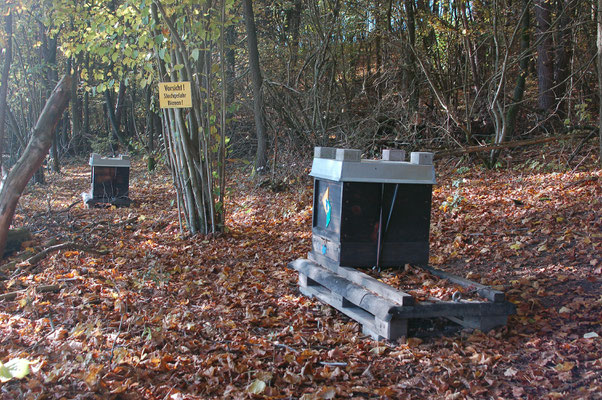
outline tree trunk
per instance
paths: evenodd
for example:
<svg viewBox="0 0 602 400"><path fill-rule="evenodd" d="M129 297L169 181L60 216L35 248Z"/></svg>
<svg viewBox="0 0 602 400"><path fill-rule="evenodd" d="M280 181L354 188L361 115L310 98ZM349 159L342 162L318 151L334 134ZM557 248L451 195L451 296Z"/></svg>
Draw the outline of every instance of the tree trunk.
<svg viewBox="0 0 602 400"><path fill-rule="evenodd" d="M419 103L419 88L417 80L417 74L416 57L413 50L411 48L407 50L408 61L407 78L406 82L409 93L408 116L412 125L417 123L417 115ZM408 39L409 45L413 48L415 48L416 40L416 33L414 1L412 0L405 0L405 6L407 19L408 33Z"/></svg>
<svg viewBox="0 0 602 400"><path fill-rule="evenodd" d="M599 134L599 162L602 166L602 0L598 0L597 5L597 53L598 75L598 87L599 109L599 125L600 129Z"/></svg>
<svg viewBox="0 0 602 400"><path fill-rule="evenodd" d="M117 125L118 131L121 127L122 117L124 115L126 92L126 86L123 80L121 80L119 86L117 100L116 100L114 112L115 117L115 121Z"/></svg>
<svg viewBox="0 0 602 400"><path fill-rule="evenodd" d="M44 38L44 44L43 48L45 68L46 69L44 86L45 92L44 99L48 99L58 80L58 72L56 67L57 53L57 37L48 37L46 34L46 29L43 25L40 27ZM52 170L57 173L60 173L60 164L59 145L60 135L54 135L51 150L52 164ZM44 177L44 171L42 169L36 172L35 179L36 183L43 183Z"/></svg>
<svg viewBox="0 0 602 400"><path fill-rule="evenodd" d="M530 56L529 53L530 39L529 41L530 21L529 4L530 0L524 0L524 13L521 22L520 58L519 65L520 70L517 79L513 95L513 102L508 108L506 115L505 122L501 128L502 130L501 135L496 134L495 143L498 146L514 133L518 113L525 91L526 78L528 74L529 60ZM496 148L491 151L489 159L489 165L494 166L500 153L500 149Z"/></svg>
<svg viewBox="0 0 602 400"><path fill-rule="evenodd" d="M530 24L530 14L528 8L530 0L524 0L525 8L522 21L521 22L521 49L520 47L521 57L519 63L520 72L517 78L516 84L513 95L513 103L508 110L506 120L507 125L506 128L507 132L504 136L504 139L513 135L518 111L524 95L526 80L528 74L529 64L529 50L530 42L529 38Z"/></svg>
<svg viewBox="0 0 602 400"><path fill-rule="evenodd" d="M234 47L236 39L236 30L234 24L226 28L226 66L226 102L228 107L234 102L235 96L234 86L235 70L235 64L236 60ZM231 115L228 115L227 119L230 119Z"/></svg>
<svg viewBox="0 0 602 400"><path fill-rule="evenodd" d="M4 253L8 233L18 201L29 180L40 167L51 145L56 126L68 104L70 93L71 78L68 74L59 82L46 103L33 130L27 147L20 158L3 181L0 190L0 254Z"/></svg>
<svg viewBox="0 0 602 400"><path fill-rule="evenodd" d="M257 143L257 150L255 164L256 171L260 173L265 173L267 165L267 155L266 134L264 116L263 96L262 89L262 77L260 69L256 29L252 4L252 0L243 0L243 11L245 19L249 57L249 64L253 86L254 102L254 116L256 129Z"/></svg>
<svg viewBox="0 0 602 400"><path fill-rule="evenodd" d="M537 68L539 95L539 108L543 111L547 113L553 108L555 101L555 96L553 88L554 69L553 56L553 46L552 35L550 31L551 23L551 6L549 0L535 0L535 16L537 23L536 29L537 51Z"/></svg>
<svg viewBox="0 0 602 400"><path fill-rule="evenodd" d="M112 105L112 99L109 90L106 90L105 93L106 109L108 117L111 130L113 137L123 144L130 152L131 146L124 137L120 131L120 127L117 118ZM116 153L117 149L112 149Z"/></svg>
<svg viewBox="0 0 602 400"><path fill-rule="evenodd" d="M293 80L292 77L296 70L296 66L298 62L299 44L299 32L301 19L302 5L302 0L293 0L294 8L291 8L287 13L288 25L288 32L290 36L290 61L288 67L288 83L290 86Z"/></svg>
<svg viewBox="0 0 602 400"><path fill-rule="evenodd" d="M2 257L5 257L16 251L20 250L23 242L28 241L32 239L32 235L27 229L23 228L17 229L12 229L8 231L7 236L5 248Z"/></svg>
<svg viewBox="0 0 602 400"><path fill-rule="evenodd" d="M10 12L5 18L6 48L4 58L4 63L1 80L0 93L0 179L4 178L3 161L3 155L5 151L4 141L5 137L5 131L7 107L8 82L9 78L10 68L12 60L12 12Z"/></svg>
<svg viewBox="0 0 602 400"><path fill-rule="evenodd" d="M374 11L375 17L375 38L374 42L375 62L375 68L374 87L378 96L378 100L382 100L382 94L379 85L381 80L382 70L382 32L381 27L382 23L381 18L381 7L380 1L377 1L375 5L376 6Z"/></svg>
<svg viewBox="0 0 602 400"><path fill-rule="evenodd" d="M557 107L558 112L558 116L561 121L565 119L567 114L567 104L566 100L567 96L567 81L569 77L570 63L572 56L571 29L570 26L573 6L571 6L572 0L557 0L558 28L556 34L556 40L554 73L555 89L559 103Z"/></svg>
<svg viewBox="0 0 602 400"><path fill-rule="evenodd" d="M52 161L52 171L56 173L60 173L60 164L58 146L59 135L54 135L52 143L51 153Z"/></svg>
<svg viewBox="0 0 602 400"><path fill-rule="evenodd" d="M75 152L77 154L84 149L88 150L89 146L87 142L87 138L90 132L90 110L89 91L84 92L82 109L83 117L83 122L82 131L78 137L72 136L76 147ZM90 59L89 53L86 54L85 67L88 72L89 70L89 64L90 66L89 57ZM88 76L86 84L90 86L90 77Z"/></svg>
<svg viewBox="0 0 602 400"><path fill-rule="evenodd" d="M78 87L79 71L79 64L76 59L73 59L72 64L72 70L73 72L71 89L70 110L71 133L71 137L75 140L83 136L81 131L82 123L82 108L81 101L77 94Z"/></svg>
<svg viewBox="0 0 602 400"><path fill-rule="evenodd" d="M145 104L147 112L146 119L146 146L148 159L147 162L147 170L152 172L155 168L154 150L155 130L155 125L154 112L151 105L151 97L152 91L150 86L145 89Z"/></svg>

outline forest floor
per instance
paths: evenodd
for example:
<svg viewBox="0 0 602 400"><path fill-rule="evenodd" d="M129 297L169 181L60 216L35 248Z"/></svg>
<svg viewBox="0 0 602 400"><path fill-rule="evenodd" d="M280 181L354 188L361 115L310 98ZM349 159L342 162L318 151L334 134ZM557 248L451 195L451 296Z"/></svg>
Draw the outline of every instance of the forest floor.
<svg viewBox="0 0 602 400"><path fill-rule="evenodd" d="M506 326L487 333L458 329L422 332L415 329L396 343L378 342L362 334L359 325L328 306L302 296L298 290L296 272L285 267L292 260L306 256L310 246L312 184L303 167L297 167L299 178L291 178L280 193L258 185L241 170L232 174L227 205L227 232L214 238L180 235L174 192L167 172L146 173L141 163L134 163L129 191L134 202L131 208L85 209L79 201L82 192L89 189L89 166L66 166L61 174L48 175L48 185L30 187L18 206L15 224L35 232L34 240L4 264L26 251L31 255L55 243L72 242L82 247L52 252L38 263L21 262L1 268L0 293L17 292L13 299L0 300L0 390L0 399L40 398L117 399L279 398L304 399L362 398L463 399L601 399L602 388L602 173L593 157L586 157L576 169L567 168L544 151L491 171L450 158L437 163L438 185L434 187L431 229L431 265L504 290L518 310ZM24 378L10 377L26 366L30 369ZM44 285L57 285L54 291L35 290ZM395 272L382 271L383 280ZM108 251L103 256L91 250Z"/></svg>

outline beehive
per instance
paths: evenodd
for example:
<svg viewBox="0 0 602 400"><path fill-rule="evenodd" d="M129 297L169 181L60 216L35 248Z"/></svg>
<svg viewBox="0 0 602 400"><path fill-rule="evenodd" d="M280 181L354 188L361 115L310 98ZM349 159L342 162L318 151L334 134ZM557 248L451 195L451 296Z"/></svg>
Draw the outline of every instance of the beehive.
<svg viewBox="0 0 602 400"><path fill-rule="evenodd" d="M129 156L125 155L121 155L113 158L107 157L101 157L99 154L93 153L90 158L89 164L91 167L91 192L83 194L84 202L87 206L91 206L101 203L107 203L118 206L129 206L131 202L129 198L129 183L130 161Z"/></svg>
<svg viewBox="0 0 602 400"><path fill-rule="evenodd" d="M432 186L435 182L432 153L418 152L411 153L410 162L404 161L405 155L402 150L385 150L381 160L362 160L360 150L317 147L315 151L311 174L314 178L313 221L311 258L326 266L373 267L389 267L402 266L407 264L428 265L429 247L429 234Z"/></svg>

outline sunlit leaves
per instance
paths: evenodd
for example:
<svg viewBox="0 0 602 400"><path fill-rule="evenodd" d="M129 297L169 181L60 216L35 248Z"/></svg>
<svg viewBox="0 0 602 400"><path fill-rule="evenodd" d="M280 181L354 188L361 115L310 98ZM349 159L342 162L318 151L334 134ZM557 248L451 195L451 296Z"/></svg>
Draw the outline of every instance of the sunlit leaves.
<svg viewBox="0 0 602 400"><path fill-rule="evenodd" d="M22 379L30 373L30 362L26 359L17 358L9 361L5 364L0 361L0 382L6 382L12 379Z"/></svg>

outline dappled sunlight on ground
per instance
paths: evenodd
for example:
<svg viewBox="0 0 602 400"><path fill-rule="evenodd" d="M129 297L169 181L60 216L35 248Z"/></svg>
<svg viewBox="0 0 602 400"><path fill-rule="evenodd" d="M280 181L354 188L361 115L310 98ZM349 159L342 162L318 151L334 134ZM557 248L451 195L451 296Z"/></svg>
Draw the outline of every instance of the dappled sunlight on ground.
<svg viewBox="0 0 602 400"><path fill-rule="evenodd" d="M48 177L49 185L30 188L21 200L14 223L36 232L30 251L38 251L55 241L79 243L84 248L52 252L36 266L17 261L0 282L0 293L18 292L14 300L0 302L0 362L22 357L32 363L32 372L24 379L0 383L0 398L25 398L50 393L58 397L112 397L161 399L250 398L258 387L265 398L376 397L403 398L593 398L602 391L602 349L599 323L602 318L601 170L594 167L577 172L543 173L529 169L487 171L480 168L439 168L439 184L434 188L431 239L431 261L434 266L505 291L518 310L507 326L487 333L456 330L450 338L439 334L380 344L361 334L360 326L329 307L298 294L296 273L286 268L288 262L307 255L311 239L311 182L304 179L275 192L238 172L232 171L226 205L226 232L212 237L181 235L171 178L166 171L150 174L136 161L132 170L130 193L132 208L85 209L78 201L82 192L89 189L89 166L66 167L62 175ZM404 276L385 269L380 278L395 285ZM60 291L36 292L37 286L57 284ZM107 251L103 256L85 249Z"/></svg>

